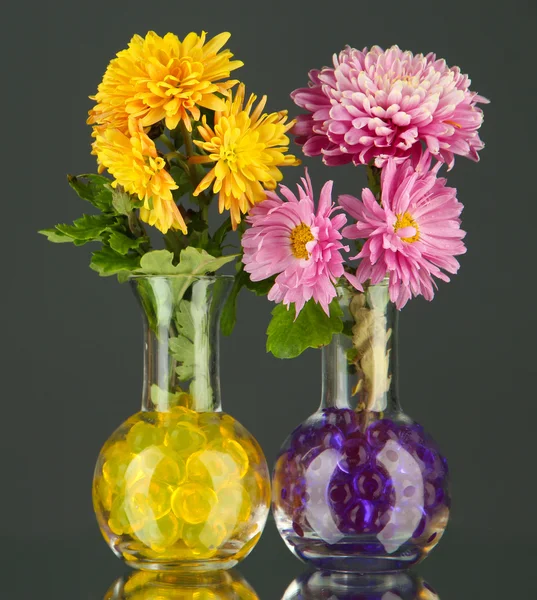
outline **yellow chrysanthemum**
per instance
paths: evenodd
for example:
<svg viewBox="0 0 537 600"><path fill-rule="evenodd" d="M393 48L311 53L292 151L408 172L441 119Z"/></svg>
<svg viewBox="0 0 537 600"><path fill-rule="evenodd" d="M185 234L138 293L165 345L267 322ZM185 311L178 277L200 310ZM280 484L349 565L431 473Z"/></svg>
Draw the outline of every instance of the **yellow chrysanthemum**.
<svg viewBox="0 0 537 600"><path fill-rule="evenodd" d="M219 211L230 210L232 226L235 230L241 219L241 213L246 214L252 206L266 198L265 189L273 190L283 177L278 167L283 166L295 166L301 163L295 156L285 154L289 149L289 139L285 134L294 125L295 121L287 122L287 111L267 114L262 112L266 102L265 95L252 112L256 96L252 94L244 107L245 87L242 83L238 88L234 99L230 93L226 102L225 110L215 113L215 122L214 129L209 126L205 118L198 130L204 141L194 141L208 156L195 156L190 161L196 163L216 162L215 166L204 178L196 188L194 195L198 195L214 182L213 191L219 194Z"/></svg>
<svg viewBox="0 0 537 600"><path fill-rule="evenodd" d="M92 98L98 103L89 113L88 123L108 125L127 133L129 116L140 120L145 128L165 119L167 128L174 129L182 120L189 131L191 130L191 116L195 121L200 119L200 106L215 110L224 110L224 101L215 94L224 93L236 84L236 80L219 81L229 77L231 71L243 65L242 61L231 61L233 54L228 50L219 52L230 37L230 33L221 33L206 43L206 31L200 36L192 32L181 42L176 35L169 33L162 37L151 31L143 38L137 34L132 38L127 49L120 51L110 63L96 94Z"/></svg>
<svg viewBox="0 0 537 600"><path fill-rule="evenodd" d="M119 184L128 192L138 197L144 204L140 211L141 219L165 233L170 229L179 229L186 233L188 229L172 195L172 191L178 187L165 167L166 163L163 158L158 156L155 144L144 132L140 123L132 119L128 123L127 135L120 130L102 126L94 128L93 154L97 155L100 172L106 168L115 179L112 184L113 188Z"/></svg>

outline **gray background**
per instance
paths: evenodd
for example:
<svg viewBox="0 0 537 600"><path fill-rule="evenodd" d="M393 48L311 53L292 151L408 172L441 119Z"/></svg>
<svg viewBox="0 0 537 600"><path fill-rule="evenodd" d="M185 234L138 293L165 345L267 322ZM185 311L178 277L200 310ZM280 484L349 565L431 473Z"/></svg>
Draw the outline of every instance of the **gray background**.
<svg viewBox="0 0 537 600"><path fill-rule="evenodd" d="M535 598L536 535L535 426L537 407L534 396L535 274L535 77L536 2L528 0L492 3L467 0L444 2L304 2L272 0L261 2L102 1L79 3L71 1L4 3L2 46L2 272L2 429L0 437L0 569L7 574L0 585L8 598L99 598L124 568L102 542L92 512L90 492L93 465L101 445L120 422L139 409L141 382L141 322L129 288L99 277L88 268L90 249L49 245L35 230L78 217L88 207L69 190L64 175L96 170L89 152L90 132L84 121L90 100L109 60L136 33L173 31L182 37L190 30L231 31L230 49L247 64L238 73L250 91L268 94L271 110L286 108L295 114L289 91L306 84L308 68L325 66L343 45L398 44L419 53L433 51L472 76L472 88L489 98L482 135L487 144L480 165L458 158L448 181L459 189L468 249L460 272L450 285L443 284L433 303L415 300L402 312L400 392L405 410L434 434L452 466L454 509L446 537L420 570L444 598ZM288 431L317 408L320 394L320 354L311 350L295 361L279 361L264 353L264 334L271 308L268 302L244 294L240 300L239 323L233 336L222 340L223 406L258 438L271 464ZM262 598L276 599L303 567L287 553L270 520L261 543L241 568ZM358 193L364 183L364 169L327 169L317 160L306 160L316 185L334 177L336 193ZM300 170L287 169L286 182L293 185Z"/></svg>

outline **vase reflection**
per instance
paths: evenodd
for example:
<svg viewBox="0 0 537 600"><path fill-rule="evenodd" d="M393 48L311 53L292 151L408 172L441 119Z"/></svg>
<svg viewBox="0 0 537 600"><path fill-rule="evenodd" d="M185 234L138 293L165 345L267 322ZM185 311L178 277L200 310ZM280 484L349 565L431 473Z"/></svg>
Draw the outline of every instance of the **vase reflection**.
<svg viewBox="0 0 537 600"><path fill-rule="evenodd" d="M240 574L234 571L229 571L218 571L206 573L188 572L175 573L154 571L146 571L134 572L128 576L122 577L115 582L104 596L104 600L231 600L260 600L252 588Z"/></svg>
<svg viewBox="0 0 537 600"><path fill-rule="evenodd" d="M290 584L281 600L416 600L440 600L440 598L430 585L420 577L411 573L395 573L360 575L353 573L340 573L315 571L306 573L298 577Z"/></svg>

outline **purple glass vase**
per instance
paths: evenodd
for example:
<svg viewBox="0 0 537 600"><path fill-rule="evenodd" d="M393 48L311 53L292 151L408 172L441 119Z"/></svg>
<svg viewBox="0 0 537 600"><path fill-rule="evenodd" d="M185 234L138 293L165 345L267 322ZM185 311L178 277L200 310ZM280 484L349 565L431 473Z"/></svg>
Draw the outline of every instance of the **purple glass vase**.
<svg viewBox="0 0 537 600"><path fill-rule="evenodd" d="M281 536L296 556L320 569L349 572L384 572L400 570L420 562L438 542L447 525L450 504L447 462L432 439L421 427L402 412L397 396L396 341L397 311L389 299L387 281L357 293L341 286L338 297L344 313L344 332L333 337L332 342L323 349L323 389L320 409L293 431L285 443L278 457L273 478L273 511Z"/></svg>

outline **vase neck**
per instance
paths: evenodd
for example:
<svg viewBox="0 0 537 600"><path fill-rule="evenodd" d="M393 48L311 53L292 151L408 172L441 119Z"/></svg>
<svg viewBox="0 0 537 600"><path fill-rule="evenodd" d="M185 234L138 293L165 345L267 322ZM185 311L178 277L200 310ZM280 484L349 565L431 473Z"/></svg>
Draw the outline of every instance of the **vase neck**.
<svg viewBox="0 0 537 600"><path fill-rule="evenodd" d="M201 412L221 410L219 366L219 321L222 306L231 284L228 277L147 276L133 278L132 285L142 308L144 324L144 376L142 402L142 411L167 412L178 405Z"/></svg>
<svg viewBox="0 0 537 600"><path fill-rule="evenodd" d="M358 412L382 413L400 410L397 389L397 328L398 312L389 299L387 282L370 286L363 292L352 291L342 285L338 290L340 306L343 311L344 329L342 334L334 335L331 343L322 349L323 382L321 408L350 408Z"/></svg>

